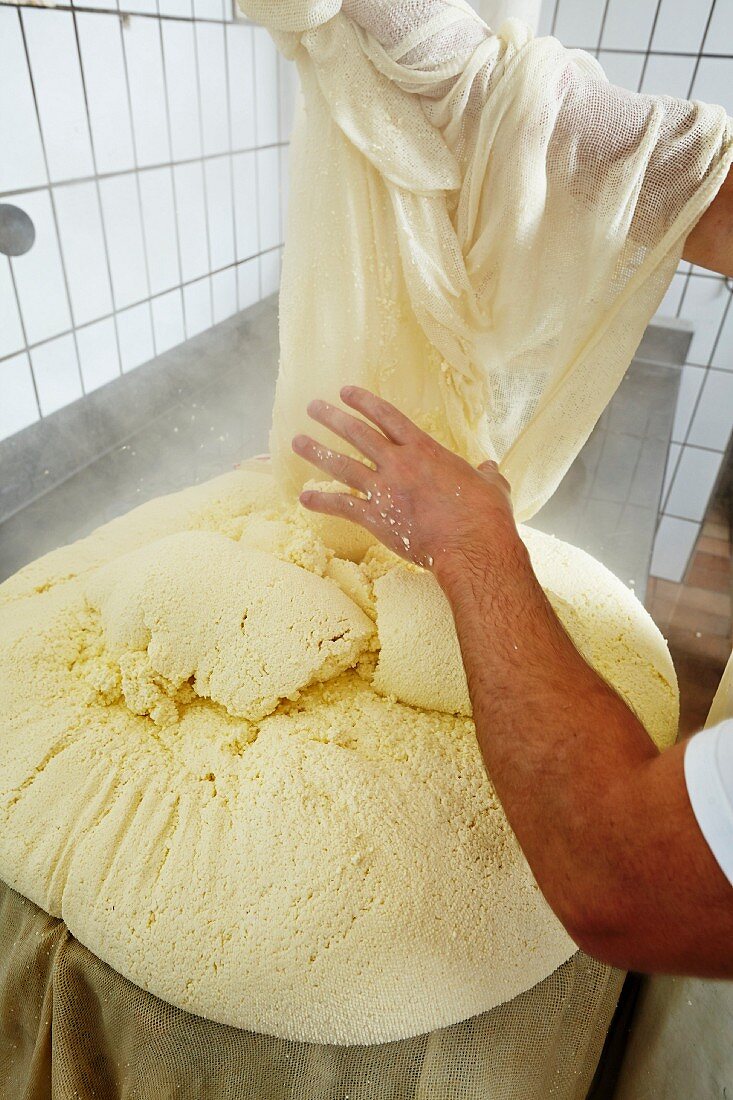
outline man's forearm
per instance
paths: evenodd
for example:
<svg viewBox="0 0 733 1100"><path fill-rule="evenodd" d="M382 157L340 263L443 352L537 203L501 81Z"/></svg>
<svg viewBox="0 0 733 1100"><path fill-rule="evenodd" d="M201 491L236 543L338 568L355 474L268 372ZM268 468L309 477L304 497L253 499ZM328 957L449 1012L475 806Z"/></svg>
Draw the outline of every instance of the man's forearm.
<svg viewBox="0 0 733 1100"><path fill-rule="evenodd" d="M733 278L733 169L730 169L726 179L712 203L687 238L683 253L683 259L697 265Z"/></svg>
<svg viewBox="0 0 733 1100"><path fill-rule="evenodd" d="M492 539L492 553L470 559L458 556L443 563L438 578L452 606L470 689L479 744L489 772L520 843L549 902L571 933L593 926L593 909L600 895L611 904L612 884L628 873L618 859L618 842L629 848L630 838L611 836L626 828L618 819L617 786L658 755L655 746L625 703L581 658L554 613L533 572L527 552L518 537L508 530L497 556L497 539Z"/></svg>

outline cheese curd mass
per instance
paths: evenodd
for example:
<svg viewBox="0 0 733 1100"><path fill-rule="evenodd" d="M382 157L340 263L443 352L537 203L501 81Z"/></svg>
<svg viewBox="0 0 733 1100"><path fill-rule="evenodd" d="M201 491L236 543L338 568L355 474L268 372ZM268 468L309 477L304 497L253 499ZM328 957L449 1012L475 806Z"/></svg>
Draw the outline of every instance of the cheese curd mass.
<svg viewBox="0 0 733 1100"><path fill-rule="evenodd" d="M253 464L200 486L145 504L77 543L44 556L0 587L0 878L66 924L82 943L137 985L190 1012L256 1032L316 1043L361 1044L391 1041L434 1030L487 1010L538 983L576 951L541 895L483 768L450 609L432 576L406 564L350 526L280 502L267 465ZM522 529L539 579L578 649L630 704L660 747L672 743L677 728L677 686L663 637L634 596L589 555L545 535Z"/></svg>

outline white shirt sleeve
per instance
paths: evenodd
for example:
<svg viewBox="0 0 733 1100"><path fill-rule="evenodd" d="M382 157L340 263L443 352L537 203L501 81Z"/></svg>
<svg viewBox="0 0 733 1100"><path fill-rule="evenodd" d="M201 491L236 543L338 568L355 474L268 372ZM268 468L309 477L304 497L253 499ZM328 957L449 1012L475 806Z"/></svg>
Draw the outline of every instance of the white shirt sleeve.
<svg viewBox="0 0 733 1100"><path fill-rule="evenodd" d="M684 761L684 772L688 794L695 816L706 841L726 877L733 886L733 718L699 733L687 743Z"/></svg>

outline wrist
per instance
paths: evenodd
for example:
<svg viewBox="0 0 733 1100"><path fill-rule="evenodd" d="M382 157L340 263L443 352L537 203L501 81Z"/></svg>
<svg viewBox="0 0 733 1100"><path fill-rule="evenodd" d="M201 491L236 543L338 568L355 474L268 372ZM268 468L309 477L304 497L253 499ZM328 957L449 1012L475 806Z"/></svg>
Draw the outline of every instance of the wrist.
<svg viewBox="0 0 733 1100"><path fill-rule="evenodd" d="M508 514L491 523L490 529L479 532L474 536L455 541L444 546L434 555L433 572L441 587L450 599L452 593L458 594L467 588L484 590L501 584L507 574L515 575L531 567L526 549L519 536L513 517Z"/></svg>

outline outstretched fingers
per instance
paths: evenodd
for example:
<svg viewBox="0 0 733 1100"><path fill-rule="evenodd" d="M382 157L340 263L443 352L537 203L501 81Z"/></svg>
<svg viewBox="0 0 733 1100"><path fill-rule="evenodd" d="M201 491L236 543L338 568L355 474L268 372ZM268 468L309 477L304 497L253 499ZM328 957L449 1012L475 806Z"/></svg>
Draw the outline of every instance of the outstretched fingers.
<svg viewBox="0 0 733 1100"><path fill-rule="evenodd" d="M366 457L376 465L390 443L386 437L364 421L323 400L314 400L309 403L307 410L310 417L327 428L341 438L350 443Z"/></svg>
<svg viewBox="0 0 733 1100"><path fill-rule="evenodd" d="M334 516L350 520L365 527L369 526L368 520L367 503L363 499L349 494L314 490L305 490L300 493L299 499L301 504L311 511Z"/></svg>
<svg viewBox="0 0 733 1100"><path fill-rule="evenodd" d="M379 428L391 442L404 445L424 433L404 414L398 410L395 406L365 389L353 385L341 388L340 395L345 404L359 412Z"/></svg>
<svg viewBox="0 0 733 1100"><path fill-rule="evenodd" d="M370 492L373 479L373 471L363 463L331 449L318 442L309 436L300 433L292 441L293 450L307 461L332 477L357 490L366 494Z"/></svg>

